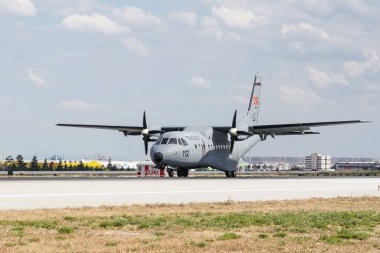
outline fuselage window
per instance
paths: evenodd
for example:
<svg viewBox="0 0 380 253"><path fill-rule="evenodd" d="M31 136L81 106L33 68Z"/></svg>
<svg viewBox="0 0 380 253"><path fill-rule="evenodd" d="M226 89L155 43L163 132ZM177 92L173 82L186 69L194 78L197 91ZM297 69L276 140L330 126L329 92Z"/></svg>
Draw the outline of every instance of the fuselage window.
<svg viewBox="0 0 380 253"><path fill-rule="evenodd" d="M183 146L187 146L188 145L186 141L182 138L181 138L183 145Z"/></svg>
<svg viewBox="0 0 380 253"><path fill-rule="evenodd" d="M177 139L175 138L170 138L168 144L177 144Z"/></svg>
<svg viewBox="0 0 380 253"><path fill-rule="evenodd" d="M197 145L195 143L195 149L197 149Z"/></svg>
<svg viewBox="0 0 380 253"><path fill-rule="evenodd" d="M169 138L163 138L161 144L167 144Z"/></svg>

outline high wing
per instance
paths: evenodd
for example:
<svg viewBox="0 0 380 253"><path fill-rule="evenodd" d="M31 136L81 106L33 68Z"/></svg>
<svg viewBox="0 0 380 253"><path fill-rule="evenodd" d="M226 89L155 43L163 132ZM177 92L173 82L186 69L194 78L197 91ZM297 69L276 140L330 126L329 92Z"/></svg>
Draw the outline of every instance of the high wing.
<svg viewBox="0 0 380 253"><path fill-rule="evenodd" d="M316 134L320 134L309 130L313 127L330 126L337 125L350 124L363 123L367 123L370 121L354 120L347 121L339 121L317 122L301 123L283 124L261 125L250 126L247 134L251 135L258 134L263 140L269 135L273 137L276 135L301 135ZM213 127L214 130L226 133L230 131L231 127Z"/></svg>
<svg viewBox="0 0 380 253"><path fill-rule="evenodd" d="M351 120L349 121L340 121L318 122L301 123L283 124L262 125L258 125L252 126L248 128L251 135L255 134L262 135L292 135L315 134L319 134L316 132L308 131L313 127L329 126L338 125L349 124L362 123L366 123L369 121L355 120ZM87 128L100 129L111 130L115 130L132 135L140 135L145 128L141 126L128 126L106 125L97 125L75 124L57 124L57 126L70 127ZM161 132L182 131L186 128L183 126L165 126L160 128ZM224 133L228 133L232 126L214 126L213 129Z"/></svg>
<svg viewBox="0 0 380 253"><path fill-rule="evenodd" d="M107 125L96 125L76 124L56 124L56 126L70 127L85 128L101 129L108 130L116 130L124 133L130 135L140 135L145 128L142 126L127 126ZM172 127L162 127L161 126L160 131L164 132L177 131L181 131L186 127L178 127L174 126Z"/></svg>

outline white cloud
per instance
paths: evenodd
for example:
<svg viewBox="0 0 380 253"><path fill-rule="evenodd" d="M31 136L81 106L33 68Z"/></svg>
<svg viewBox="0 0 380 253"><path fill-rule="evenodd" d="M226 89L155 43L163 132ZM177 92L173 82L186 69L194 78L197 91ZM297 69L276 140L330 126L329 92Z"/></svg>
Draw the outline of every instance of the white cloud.
<svg viewBox="0 0 380 253"><path fill-rule="evenodd" d="M315 93L310 90L305 90L301 88L293 88L286 86L281 86L280 89L280 98L283 103L294 104L304 104L313 103L319 100L320 99Z"/></svg>
<svg viewBox="0 0 380 253"><path fill-rule="evenodd" d="M293 44L294 49L302 54L305 54L304 50L304 46L303 42L297 42Z"/></svg>
<svg viewBox="0 0 380 253"><path fill-rule="evenodd" d="M85 110L88 110L92 108L93 106L90 104L82 100L78 99L74 100L66 101L61 102L61 107L62 107L66 109Z"/></svg>
<svg viewBox="0 0 380 253"><path fill-rule="evenodd" d="M380 66L379 58L376 52L376 51L371 50L367 50L363 52L365 59L364 61L349 61L344 63L343 65L346 70L350 75L355 76L362 74L366 71L370 69L377 68L379 68Z"/></svg>
<svg viewBox="0 0 380 253"><path fill-rule="evenodd" d="M37 13L37 11L34 4L31 0L1 0L0 3L0 11L2 11L19 15L26 16L35 16Z"/></svg>
<svg viewBox="0 0 380 253"><path fill-rule="evenodd" d="M208 16L205 16L202 20L200 24L200 33L205 35L209 35L214 37L218 39L222 39L223 37L223 31L219 28L218 23L216 20Z"/></svg>
<svg viewBox="0 0 380 253"><path fill-rule="evenodd" d="M115 9L113 13L116 15L120 15L129 22L131 23L145 25L152 25L159 24L161 23L161 19L153 15L149 12L147 12L140 8L136 7L132 7L126 6L123 10L119 9Z"/></svg>
<svg viewBox="0 0 380 253"><path fill-rule="evenodd" d="M194 86L204 88L209 88L211 87L210 82L200 77L193 77L190 81L189 83Z"/></svg>
<svg viewBox="0 0 380 253"><path fill-rule="evenodd" d="M29 80L36 84L37 86L42 87L47 87L48 85L43 78L33 72L32 69L29 69L28 72L28 76Z"/></svg>
<svg viewBox="0 0 380 253"><path fill-rule="evenodd" d="M128 48L134 51L140 55L143 56L145 56L149 54L149 49L144 43L133 37L129 36L124 36L122 39L122 43Z"/></svg>
<svg viewBox="0 0 380 253"><path fill-rule="evenodd" d="M309 23L300 23L296 25L291 25L285 24L282 26L281 33L286 36L289 35L304 35L306 34L312 37L314 37L327 41L334 41L335 39L328 33L321 29L314 26Z"/></svg>
<svg viewBox="0 0 380 253"><path fill-rule="evenodd" d="M73 14L69 16L64 18L62 22L63 26L69 29L81 31L87 31L103 33L109 35L113 35L122 33L129 30L126 28L121 26L113 21L107 17L96 13L92 13L91 15L87 15Z"/></svg>
<svg viewBox="0 0 380 253"><path fill-rule="evenodd" d="M330 74L317 69L310 66L309 65L306 69L312 81L319 85L320 86L324 87L330 84L339 84L347 86L348 84L347 80L345 79L344 75L335 73Z"/></svg>
<svg viewBox="0 0 380 253"><path fill-rule="evenodd" d="M196 25L197 18L197 14L192 12L171 12L169 15L170 19L171 17L172 19L183 23L190 27L195 27Z"/></svg>
<svg viewBox="0 0 380 253"><path fill-rule="evenodd" d="M370 93L372 94L375 93L379 93L380 95L380 85L378 84L369 84L365 86L365 90Z"/></svg>
<svg viewBox="0 0 380 253"><path fill-rule="evenodd" d="M355 11L361 12L364 13L368 13L370 11L370 7L369 7L361 0L349 0L348 2L352 7Z"/></svg>
<svg viewBox="0 0 380 253"><path fill-rule="evenodd" d="M242 37L238 34L233 32L229 32L228 34L228 38L238 41L242 41Z"/></svg>
<svg viewBox="0 0 380 253"><path fill-rule="evenodd" d="M256 22L262 22L264 19L264 17L259 17L254 14L251 10L249 10L238 8L227 8L226 6L222 6L218 8L216 7L212 7L212 15L220 20L226 25L233 28L238 28L240 29L245 28L249 28Z"/></svg>

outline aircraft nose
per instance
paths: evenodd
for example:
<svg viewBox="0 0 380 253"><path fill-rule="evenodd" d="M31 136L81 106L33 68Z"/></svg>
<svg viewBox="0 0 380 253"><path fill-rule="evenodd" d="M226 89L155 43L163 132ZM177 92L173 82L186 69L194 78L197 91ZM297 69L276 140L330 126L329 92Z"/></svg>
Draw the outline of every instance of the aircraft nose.
<svg viewBox="0 0 380 253"><path fill-rule="evenodd" d="M155 154L154 152L153 159L154 161L158 163L162 161L163 159L163 154L160 152L156 152Z"/></svg>

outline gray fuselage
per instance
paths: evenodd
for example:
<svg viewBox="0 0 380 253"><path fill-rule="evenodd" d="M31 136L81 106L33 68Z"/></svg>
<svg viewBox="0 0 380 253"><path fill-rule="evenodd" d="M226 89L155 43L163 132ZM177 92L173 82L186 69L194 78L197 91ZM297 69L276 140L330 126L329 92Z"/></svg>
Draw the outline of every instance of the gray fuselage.
<svg viewBox="0 0 380 253"><path fill-rule="evenodd" d="M236 171L237 166L239 159L251 149L261 139L257 136L253 136L237 143L236 143L233 151L230 155L230 142L228 139L228 135L213 130L209 127L204 129L204 131L188 131L186 130L182 131L170 132L162 134L156 142L151 146L150 154L152 161L159 166L165 166L185 168L211 167L223 171Z"/></svg>

